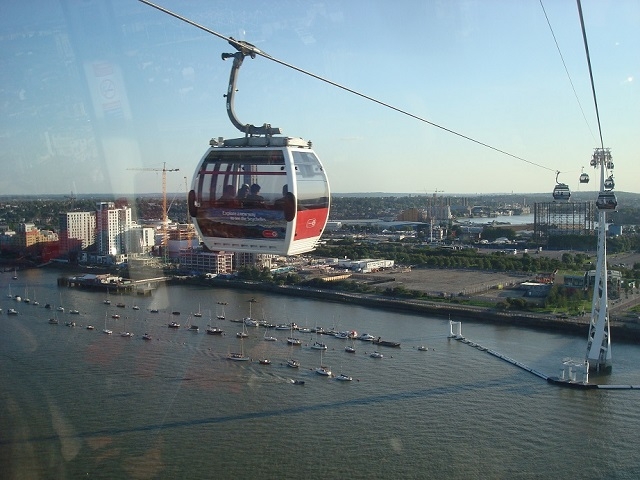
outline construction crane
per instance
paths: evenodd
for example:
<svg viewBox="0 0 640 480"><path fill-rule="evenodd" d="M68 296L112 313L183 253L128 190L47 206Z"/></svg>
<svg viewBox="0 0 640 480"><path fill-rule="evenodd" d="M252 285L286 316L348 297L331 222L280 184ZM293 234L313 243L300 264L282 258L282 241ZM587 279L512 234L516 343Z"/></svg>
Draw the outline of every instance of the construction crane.
<svg viewBox="0 0 640 480"><path fill-rule="evenodd" d="M163 168L152 168L148 167L142 168L129 168L126 170L141 171L147 171L162 172L162 197L163 201L162 208L163 217L162 222L162 239L163 255L166 255L166 251L168 240L168 215L167 204L166 173L179 171L179 169L166 169L166 162L163 162Z"/></svg>

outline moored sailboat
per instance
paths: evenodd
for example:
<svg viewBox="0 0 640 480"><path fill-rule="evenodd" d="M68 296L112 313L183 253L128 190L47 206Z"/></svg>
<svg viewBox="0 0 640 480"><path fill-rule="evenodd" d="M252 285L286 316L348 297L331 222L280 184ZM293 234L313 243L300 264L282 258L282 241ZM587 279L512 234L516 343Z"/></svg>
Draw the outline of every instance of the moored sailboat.
<svg viewBox="0 0 640 480"><path fill-rule="evenodd" d="M244 354L244 337L240 337L240 352L230 352L227 357L229 360L236 361L249 361L250 359L249 357ZM243 333L244 331L244 323L243 325Z"/></svg>

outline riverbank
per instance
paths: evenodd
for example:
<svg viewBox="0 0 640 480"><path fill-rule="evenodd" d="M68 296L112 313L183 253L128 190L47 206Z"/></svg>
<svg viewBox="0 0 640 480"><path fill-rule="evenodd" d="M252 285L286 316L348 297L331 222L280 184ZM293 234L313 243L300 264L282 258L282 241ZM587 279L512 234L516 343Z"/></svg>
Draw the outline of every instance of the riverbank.
<svg viewBox="0 0 640 480"><path fill-rule="evenodd" d="M260 282L212 279L204 281L198 279L181 277L172 279L169 283L202 285L217 288L232 288L273 293L291 296L301 296L339 303L348 303L398 312L418 313L446 318L463 319L479 323L490 323L544 330L548 332L563 332L587 336L589 325L589 316L563 318L553 315L511 311L504 311L488 308L444 302L390 298L377 295L361 294L295 286L277 285ZM640 325L636 322L611 321L610 326L612 338L616 341L635 343L640 341Z"/></svg>

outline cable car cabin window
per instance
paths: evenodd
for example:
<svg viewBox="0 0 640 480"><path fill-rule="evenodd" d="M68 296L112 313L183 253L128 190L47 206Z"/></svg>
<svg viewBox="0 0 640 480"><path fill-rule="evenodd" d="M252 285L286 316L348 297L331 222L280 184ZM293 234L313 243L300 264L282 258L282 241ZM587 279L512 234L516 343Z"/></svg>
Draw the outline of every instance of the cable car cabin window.
<svg viewBox="0 0 640 480"><path fill-rule="evenodd" d="M287 184L287 175L283 151L278 149L264 150L227 151L220 149L212 149L203 162L196 178L196 199L199 205L196 219L203 235L208 237L239 238L281 239L286 236L287 224L283 208L278 206L278 200L283 198L283 190Z"/></svg>

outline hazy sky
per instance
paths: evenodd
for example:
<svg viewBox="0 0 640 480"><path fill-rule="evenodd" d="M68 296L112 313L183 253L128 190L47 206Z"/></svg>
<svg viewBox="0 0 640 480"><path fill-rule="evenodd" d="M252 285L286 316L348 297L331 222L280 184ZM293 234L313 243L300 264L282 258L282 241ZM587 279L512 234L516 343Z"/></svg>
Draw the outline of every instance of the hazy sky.
<svg viewBox="0 0 640 480"><path fill-rule="evenodd" d="M528 0L270 1L157 0L160 5L221 34L250 42L274 57L537 165L517 160L263 58L246 59L239 75L236 113L242 122L279 126L285 135L309 139L327 169L333 192L479 193L502 192L552 192L556 169L573 190L596 190L597 176L588 163L600 141L577 5L573 0L543 0ZM167 174L168 191L184 192L211 138L240 136L227 117L224 97L232 61L221 61L221 52L235 52L227 42L134 0L25 0L0 4L0 194L33 193L144 193L161 191L161 174L126 170L131 168L180 168ZM640 192L640 0L583 0L582 4L605 147L611 147L615 165L616 190ZM581 168L592 175L590 185L578 185ZM555 40L544 16L547 12ZM556 42L566 63L567 75Z"/></svg>

